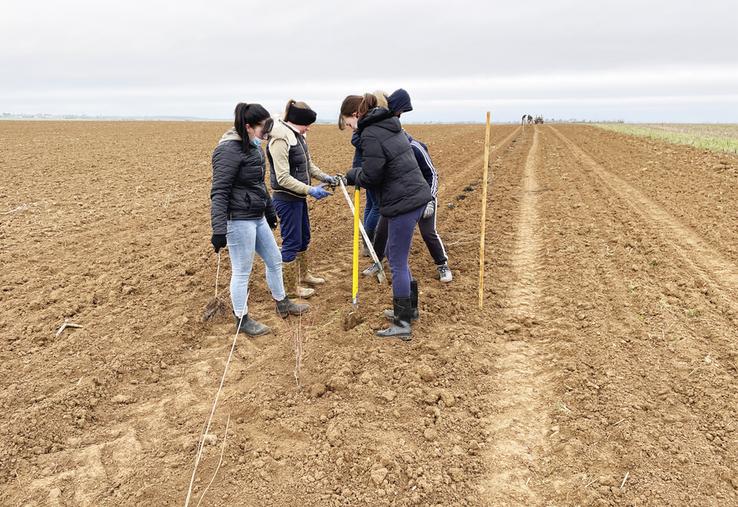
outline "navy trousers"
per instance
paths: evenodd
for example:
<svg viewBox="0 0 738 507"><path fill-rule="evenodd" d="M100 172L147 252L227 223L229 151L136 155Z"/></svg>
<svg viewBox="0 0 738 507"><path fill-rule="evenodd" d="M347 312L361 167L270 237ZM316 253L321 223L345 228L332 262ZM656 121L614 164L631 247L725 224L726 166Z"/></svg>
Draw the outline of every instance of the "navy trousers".
<svg viewBox="0 0 738 507"><path fill-rule="evenodd" d="M306 251L310 242L310 224L307 203L305 200L281 200L276 198L272 201L280 222L280 232L282 240L281 254L283 262L289 262L294 261L298 253Z"/></svg>
<svg viewBox="0 0 738 507"><path fill-rule="evenodd" d="M387 255L392 275L392 281L393 297L398 298L410 297L411 274L409 264L409 256L414 230L425 208L425 204L414 210L388 219L388 236Z"/></svg>

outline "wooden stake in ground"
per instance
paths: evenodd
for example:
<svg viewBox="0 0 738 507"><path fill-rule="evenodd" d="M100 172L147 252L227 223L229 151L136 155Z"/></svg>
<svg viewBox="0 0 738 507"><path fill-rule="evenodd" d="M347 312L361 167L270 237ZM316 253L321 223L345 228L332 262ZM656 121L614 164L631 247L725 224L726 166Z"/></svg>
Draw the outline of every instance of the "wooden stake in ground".
<svg viewBox="0 0 738 507"><path fill-rule="evenodd" d="M481 221L480 244L480 256L479 291L479 309L483 309L484 295L483 297L484 287L485 259L484 261L485 245L486 219L487 198L488 172L490 148L490 121L491 117L490 112L486 112L486 127L484 152L483 173L482 193L481 204Z"/></svg>

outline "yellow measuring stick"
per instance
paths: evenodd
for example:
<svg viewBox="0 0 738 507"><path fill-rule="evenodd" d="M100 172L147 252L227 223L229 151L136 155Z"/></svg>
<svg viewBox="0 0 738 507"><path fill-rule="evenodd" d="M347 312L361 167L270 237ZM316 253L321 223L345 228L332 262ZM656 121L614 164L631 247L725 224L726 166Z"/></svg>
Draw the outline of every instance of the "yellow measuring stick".
<svg viewBox="0 0 738 507"><path fill-rule="evenodd" d="M352 301L354 305L358 304L359 269L359 229L360 191L359 187L355 187L354 198L354 218L353 241L353 268L352 291Z"/></svg>

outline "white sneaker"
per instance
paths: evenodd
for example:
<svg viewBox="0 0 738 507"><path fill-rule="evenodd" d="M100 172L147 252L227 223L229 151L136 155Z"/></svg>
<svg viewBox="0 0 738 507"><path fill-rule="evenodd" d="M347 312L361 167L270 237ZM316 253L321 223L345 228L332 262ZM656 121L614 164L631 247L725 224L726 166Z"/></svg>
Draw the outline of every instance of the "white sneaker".
<svg viewBox="0 0 738 507"><path fill-rule="evenodd" d="M450 282L454 279L451 271L446 262L445 264L437 266L440 281L446 283Z"/></svg>

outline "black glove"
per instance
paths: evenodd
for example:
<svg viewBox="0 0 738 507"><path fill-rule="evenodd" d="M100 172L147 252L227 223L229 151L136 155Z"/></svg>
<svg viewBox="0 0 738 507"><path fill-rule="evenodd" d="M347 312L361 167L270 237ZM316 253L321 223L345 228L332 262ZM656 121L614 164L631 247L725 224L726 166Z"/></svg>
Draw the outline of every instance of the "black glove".
<svg viewBox="0 0 738 507"><path fill-rule="evenodd" d="M266 220L269 226L272 230L276 230L278 223L278 219L276 214L273 210L270 214L268 211L265 215Z"/></svg>
<svg viewBox="0 0 738 507"><path fill-rule="evenodd" d="M349 185L356 185L357 172L361 169L357 167L353 168L348 171L345 177L346 183Z"/></svg>
<svg viewBox="0 0 738 507"><path fill-rule="evenodd" d="M225 234L213 234L211 238L211 242L213 246L216 253L218 253L220 249L227 245L227 240Z"/></svg>

